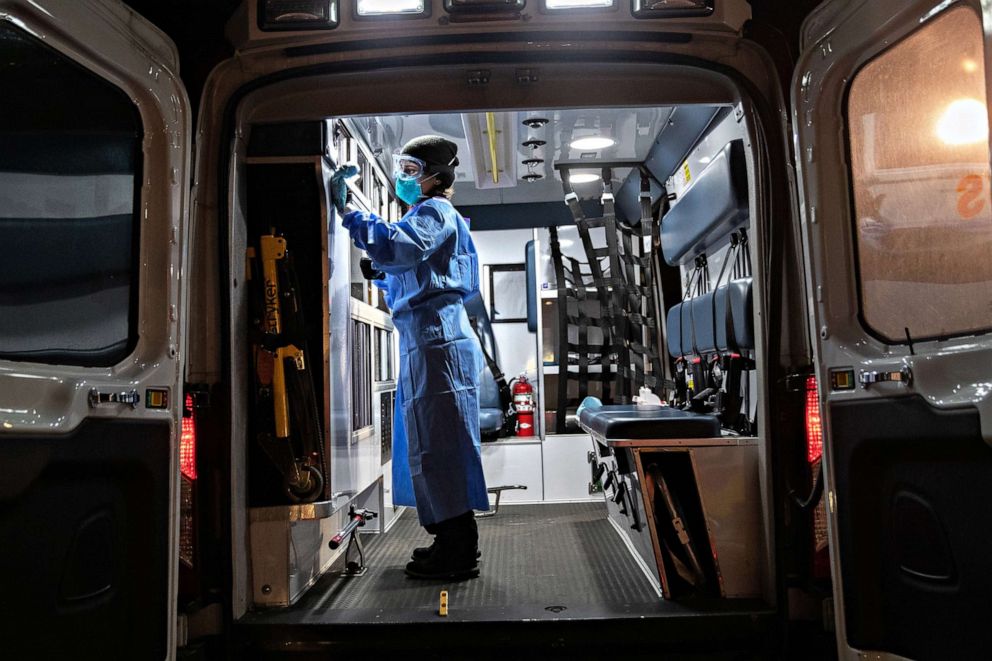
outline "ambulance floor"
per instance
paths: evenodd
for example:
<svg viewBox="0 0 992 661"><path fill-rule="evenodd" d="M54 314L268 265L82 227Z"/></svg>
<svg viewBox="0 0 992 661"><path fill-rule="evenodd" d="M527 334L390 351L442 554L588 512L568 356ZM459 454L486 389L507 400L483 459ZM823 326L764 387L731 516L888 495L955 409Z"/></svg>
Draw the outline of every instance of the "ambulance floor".
<svg viewBox="0 0 992 661"><path fill-rule="evenodd" d="M367 574L356 578L343 578L330 573L321 578L292 608L250 613L246 619L259 624L401 623L437 619L440 591L448 591L449 613L446 620L473 621L591 619L685 614L675 603L662 601L608 520L604 503L564 503L531 505L503 505L495 517L479 519L481 562L481 577L467 581L417 580L407 577L403 571L414 547L429 544L430 538L418 524L415 512L407 510L385 535L364 535Z"/></svg>
<svg viewBox="0 0 992 661"><path fill-rule="evenodd" d="M458 582L409 579L403 572L413 547L430 544L430 538L419 525L414 511L407 511L384 536L366 536L368 573L360 579L323 578L296 606L311 612L347 610L351 619L364 609L370 619L409 618L416 611L436 616L440 590L448 591L449 619L503 619L511 609L516 617L559 616L606 607L624 610L633 604L654 604L659 598L609 523L603 503L572 503L565 504L502 506L496 516L478 520L480 535L480 578Z"/></svg>
<svg viewBox="0 0 992 661"><path fill-rule="evenodd" d="M293 607L249 612L237 622L243 639L260 654L246 658L280 658L286 653L314 652L316 659L333 650L337 658L375 658L389 650L435 650L442 640L448 651L435 658L462 658L460 650L472 650L467 658L479 659L477 647L483 645L499 659L506 659L499 650L528 651L526 658L585 658L584 654L640 645L648 639L668 642L670 650L684 651L694 646L722 652L716 658L764 658L772 636L774 613L759 600L667 601L658 595L607 518L606 507L601 502L503 506L495 517L480 519L481 577L461 582L414 580L402 572L414 547L430 543L413 511L407 511L385 535L364 535L368 572L357 579L326 574ZM448 591L448 616L438 615L440 591ZM721 656L726 649L745 650L745 655Z"/></svg>

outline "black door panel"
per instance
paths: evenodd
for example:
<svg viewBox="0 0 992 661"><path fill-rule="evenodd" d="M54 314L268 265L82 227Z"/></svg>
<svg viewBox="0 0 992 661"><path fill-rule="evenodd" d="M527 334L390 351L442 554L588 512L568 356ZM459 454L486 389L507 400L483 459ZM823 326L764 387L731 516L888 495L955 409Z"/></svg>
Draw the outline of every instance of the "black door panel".
<svg viewBox="0 0 992 661"><path fill-rule="evenodd" d="M0 557L3 608L0 629L4 658L67 659L164 659L167 641L170 426L166 423L90 419L69 435L59 436L3 436L0 440Z"/></svg>
<svg viewBox="0 0 992 661"><path fill-rule="evenodd" d="M920 396L834 403L830 408L848 644L857 649L891 652L916 659L986 658L992 647L992 495L992 448L982 441L978 411L972 408L941 410L932 407Z"/></svg>

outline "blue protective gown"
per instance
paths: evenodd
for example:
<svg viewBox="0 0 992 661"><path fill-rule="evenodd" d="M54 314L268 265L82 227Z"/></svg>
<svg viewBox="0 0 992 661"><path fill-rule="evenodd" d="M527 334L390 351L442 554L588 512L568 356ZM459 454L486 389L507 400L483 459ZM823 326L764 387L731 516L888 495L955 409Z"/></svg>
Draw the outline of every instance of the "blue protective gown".
<svg viewBox="0 0 992 661"><path fill-rule="evenodd" d="M482 368L482 355L463 304L463 299L479 290L478 258L466 222L446 198L432 198L411 208L399 222L390 224L374 214L357 211L345 215L343 222L356 246L366 251L376 268L386 273L387 298L399 336L400 358L398 398L402 424L408 446L409 468L418 516L422 525L437 523L473 510L488 510L489 504L482 467L480 442L478 376ZM404 490L404 476L394 471L394 502L399 504ZM394 436L395 465L402 457L402 449Z"/></svg>

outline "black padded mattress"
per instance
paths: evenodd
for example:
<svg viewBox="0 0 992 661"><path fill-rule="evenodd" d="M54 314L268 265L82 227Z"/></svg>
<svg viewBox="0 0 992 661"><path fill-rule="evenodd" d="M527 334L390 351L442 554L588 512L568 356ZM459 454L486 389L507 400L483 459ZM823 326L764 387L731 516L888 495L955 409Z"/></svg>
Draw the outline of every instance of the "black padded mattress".
<svg viewBox="0 0 992 661"><path fill-rule="evenodd" d="M633 439L637 440L673 438L712 438L721 436L721 427L719 419L714 416L685 411L667 406L610 405L584 406L579 412L580 425L589 432L609 440L616 439Z"/></svg>

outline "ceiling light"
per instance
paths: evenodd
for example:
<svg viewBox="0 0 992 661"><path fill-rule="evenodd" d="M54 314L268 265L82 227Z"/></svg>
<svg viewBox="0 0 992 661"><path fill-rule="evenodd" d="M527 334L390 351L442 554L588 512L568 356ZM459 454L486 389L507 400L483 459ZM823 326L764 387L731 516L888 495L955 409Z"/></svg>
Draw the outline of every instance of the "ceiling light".
<svg viewBox="0 0 992 661"><path fill-rule="evenodd" d="M610 138L598 136L593 136L574 140L570 144L570 148L578 150L601 150L615 145L616 141Z"/></svg>
<svg viewBox="0 0 992 661"><path fill-rule="evenodd" d="M600 175L593 173L572 173L568 175L570 184L583 184L595 182L600 180Z"/></svg>

